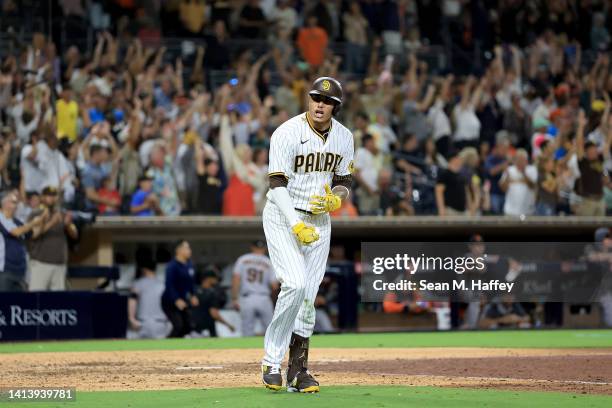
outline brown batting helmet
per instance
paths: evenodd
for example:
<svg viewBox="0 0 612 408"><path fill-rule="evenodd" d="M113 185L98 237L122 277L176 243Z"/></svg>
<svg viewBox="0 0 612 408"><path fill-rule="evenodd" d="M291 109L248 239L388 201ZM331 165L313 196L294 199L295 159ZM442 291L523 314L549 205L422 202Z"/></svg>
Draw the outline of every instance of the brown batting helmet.
<svg viewBox="0 0 612 408"><path fill-rule="evenodd" d="M334 107L333 114L336 114L339 110L342 104L343 94L342 87L339 81L331 77L319 77L313 82L309 95L315 94L324 96L329 98L336 102L336 106Z"/></svg>

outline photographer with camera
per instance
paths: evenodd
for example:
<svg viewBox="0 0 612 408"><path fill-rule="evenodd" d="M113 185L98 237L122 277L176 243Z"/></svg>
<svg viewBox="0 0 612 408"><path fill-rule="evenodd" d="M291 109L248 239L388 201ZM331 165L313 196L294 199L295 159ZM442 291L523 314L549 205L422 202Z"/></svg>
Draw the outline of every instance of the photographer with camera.
<svg viewBox="0 0 612 408"><path fill-rule="evenodd" d="M32 212L30 219L41 216L43 221L34 228L30 244L30 269L31 273L29 285L29 291L44 291L48 290L57 291L65 290L68 255L68 238L77 239L78 231L73 221L72 213L63 211L58 205L58 191L55 187L49 186L42 189L41 205L39 209Z"/></svg>

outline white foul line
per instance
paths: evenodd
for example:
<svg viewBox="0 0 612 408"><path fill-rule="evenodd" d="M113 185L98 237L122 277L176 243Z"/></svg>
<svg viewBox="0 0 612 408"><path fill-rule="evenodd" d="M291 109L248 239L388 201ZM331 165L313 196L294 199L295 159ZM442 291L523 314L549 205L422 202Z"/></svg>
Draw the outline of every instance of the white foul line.
<svg viewBox="0 0 612 408"><path fill-rule="evenodd" d="M179 370L206 370L223 369L223 366L194 366L192 367L177 367L174 369Z"/></svg>

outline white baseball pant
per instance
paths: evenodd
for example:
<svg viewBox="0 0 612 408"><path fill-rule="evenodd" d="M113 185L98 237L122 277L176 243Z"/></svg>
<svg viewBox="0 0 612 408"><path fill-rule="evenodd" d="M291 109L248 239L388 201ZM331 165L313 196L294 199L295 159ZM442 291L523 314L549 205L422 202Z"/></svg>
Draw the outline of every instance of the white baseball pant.
<svg viewBox="0 0 612 408"><path fill-rule="evenodd" d="M301 219L306 223L316 226L319 230L320 238L314 244L302 245L294 235L288 222L279 208L269 200L263 211L263 225L271 261L277 278L281 286L272 321L267 329L264 341L265 355L262 363L274 367L280 367L288 348L292 332L302 337L311 337L314 328L315 318L314 300L325 273L330 244L331 226L329 214L311 215L297 212Z"/></svg>

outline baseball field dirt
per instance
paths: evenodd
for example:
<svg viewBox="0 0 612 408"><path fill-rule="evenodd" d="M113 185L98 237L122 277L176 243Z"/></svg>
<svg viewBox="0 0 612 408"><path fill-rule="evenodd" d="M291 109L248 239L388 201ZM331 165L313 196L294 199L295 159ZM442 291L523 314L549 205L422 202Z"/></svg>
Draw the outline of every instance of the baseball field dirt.
<svg viewBox="0 0 612 408"><path fill-rule="evenodd" d="M325 407L338 397L338 406L363 406L368 396L380 396L381 400L375 406L405 406L407 395L420 405L432 397L440 407L447 397L449 406L471 406L488 403L501 406L517 398L530 402L543 398L541 406L612 406L612 331L567 331L533 332L532 348L523 337L524 332L476 333L440 333L318 336L313 339L310 368L322 384L322 391L317 398L327 396ZM131 406L164 406L159 402L170 395L196 402L213 397L223 406L272 406L298 403L260 387L261 338L244 339L195 339L141 342L143 350L131 349L134 343L125 341L53 343L28 343L4 344L0 345L1 387L77 387L79 406L97 406L95 395L118 402L107 406L126 406L122 401L129 400ZM350 387L364 394L360 398L339 397ZM557 347L546 348L543 336L548 336ZM240 391L246 393L248 400L233 400ZM467 346L471 335L479 347ZM202 403L173 406L210 406ZM136 402L142 395L148 395L140 405ZM433 347L421 347L425 339ZM229 348L217 348L222 343ZM407 347L396 347L401 342Z"/></svg>
<svg viewBox="0 0 612 408"><path fill-rule="evenodd" d="M541 390L612 395L612 349L548 349L426 348L346 349L327 348L311 350L311 370L323 385L404 385L483 388L521 390ZM257 349L229 349L225 350L130 351L11 354L1 356L3 370L2 387L35 387L44 384L48 387L59 387L76 384L81 391L124 391L258 386L260 382L259 367L261 351Z"/></svg>

